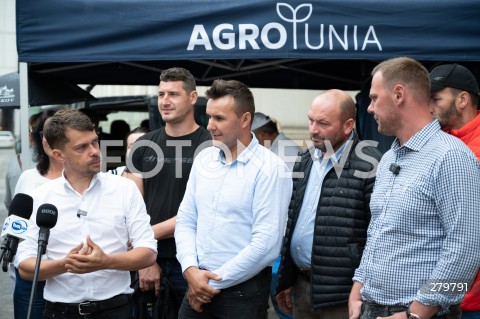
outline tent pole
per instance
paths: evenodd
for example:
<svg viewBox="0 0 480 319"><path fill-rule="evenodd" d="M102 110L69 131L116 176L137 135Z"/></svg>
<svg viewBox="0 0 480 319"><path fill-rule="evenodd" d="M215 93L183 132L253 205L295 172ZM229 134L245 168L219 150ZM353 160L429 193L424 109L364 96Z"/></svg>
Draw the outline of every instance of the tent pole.
<svg viewBox="0 0 480 319"><path fill-rule="evenodd" d="M20 92L20 125L21 147L22 151L21 154L22 168L22 172L33 167L33 162L31 156L29 141L29 109L28 76L28 64L25 62L19 62Z"/></svg>

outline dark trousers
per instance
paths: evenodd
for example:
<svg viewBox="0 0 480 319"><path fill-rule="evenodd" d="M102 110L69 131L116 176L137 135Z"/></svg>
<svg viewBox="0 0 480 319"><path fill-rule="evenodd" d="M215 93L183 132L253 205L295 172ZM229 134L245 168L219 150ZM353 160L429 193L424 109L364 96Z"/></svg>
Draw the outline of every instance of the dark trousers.
<svg viewBox="0 0 480 319"><path fill-rule="evenodd" d="M394 306L385 306L371 303L367 302L363 302L362 307L362 313L359 319L375 319L378 317L385 317L390 316L396 313L407 311L405 306L392 305ZM460 319L461 314L459 305L455 305L450 307L450 315L438 315L431 318L434 319Z"/></svg>
<svg viewBox="0 0 480 319"><path fill-rule="evenodd" d="M173 287L179 303L182 301L185 295L188 285L187 281L184 279L180 263L178 262L176 258L158 258L157 262L162 270L162 276L166 277L169 280Z"/></svg>
<svg viewBox="0 0 480 319"><path fill-rule="evenodd" d="M267 268L254 277L244 282L222 290L219 294L214 297L211 302L203 305L203 312L199 313L192 309L189 304L187 296L184 298L179 312L179 319L263 319L267 318L268 301L269 295L269 290L271 279L271 267Z"/></svg>
<svg viewBox="0 0 480 319"><path fill-rule="evenodd" d="M95 313L87 315L80 315L77 307L70 304L62 304L65 306L60 306L59 304L47 302L46 303L44 314L44 319L131 319L131 315L133 310L133 302L131 297L129 297L127 302L100 312Z"/></svg>
<svg viewBox="0 0 480 319"><path fill-rule="evenodd" d="M28 280L22 279L20 276L18 269L15 269L16 278L15 279L15 288L13 296L14 312L14 319L23 319L27 318L29 302L30 300L31 291L33 287L33 282ZM39 319L43 318L43 314L45 306L45 301L43 298L43 292L45 284L45 281L38 281L36 287L36 293L35 298L32 303L31 319Z"/></svg>

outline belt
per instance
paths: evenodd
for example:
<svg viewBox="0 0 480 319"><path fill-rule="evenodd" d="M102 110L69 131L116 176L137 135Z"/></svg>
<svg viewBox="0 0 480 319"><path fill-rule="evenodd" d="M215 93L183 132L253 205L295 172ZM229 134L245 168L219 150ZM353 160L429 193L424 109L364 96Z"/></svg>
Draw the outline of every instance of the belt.
<svg viewBox="0 0 480 319"><path fill-rule="evenodd" d="M311 270L306 268L299 268L299 273L304 279L305 280L308 282L312 281L311 280Z"/></svg>
<svg viewBox="0 0 480 319"><path fill-rule="evenodd" d="M131 302L132 298L130 294L120 294L109 299L101 301L86 301L79 303L66 303L54 302L46 301L45 307L49 310L58 312L69 313L73 313L81 315L86 315L98 313L125 305Z"/></svg>
<svg viewBox="0 0 480 319"><path fill-rule="evenodd" d="M406 306L398 305L389 305L391 306L386 305L382 305L365 301L364 301L362 305L362 308L367 309L369 309L373 311L385 311L394 313L399 312L406 311L407 307Z"/></svg>
<svg viewBox="0 0 480 319"><path fill-rule="evenodd" d="M368 308L373 311L385 311L393 313L399 312L406 311L407 307L406 306L398 305L393 305L389 306L381 305L374 303L366 301L364 301L362 305L362 312L364 311L363 310ZM456 304L458 305L451 305L449 308L450 313L455 314L459 314L460 309L460 305ZM448 317L445 315L436 315L431 318L438 319L443 319Z"/></svg>

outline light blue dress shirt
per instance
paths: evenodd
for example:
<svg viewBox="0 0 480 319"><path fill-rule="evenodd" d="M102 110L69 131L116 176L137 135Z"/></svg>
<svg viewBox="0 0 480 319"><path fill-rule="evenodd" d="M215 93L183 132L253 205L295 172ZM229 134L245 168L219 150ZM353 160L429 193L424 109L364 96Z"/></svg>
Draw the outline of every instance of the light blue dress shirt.
<svg viewBox="0 0 480 319"><path fill-rule="evenodd" d="M253 139L232 163L226 163L223 153L219 148L213 147L206 148L195 158L183 200L178 211L175 232L175 237L177 248L177 257L184 271L191 265L214 272L222 277L221 281L210 280L209 284L215 289L224 289L248 280L273 263L280 251L292 189L292 182L288 168L280 158L259 144L253 135Z"/></svg>
<svg viewBox="0 0 480 319"><path fill-rule="evenodd" d="M352 146L353 130L346 142L330 157L325 157L321 150L315 149L313 156L313 162L307 184L301 209L299 215L292 237L290 249L292 258L297 267L306 269L310 269L311 265L311 257L312 251L315 219L319 200L320 198L323 181L326 175L339 161L347 144Z"/></svg>
<svg viewBox="0 0 480 319"><path fill-rule="evenodd" d="M364 300L384 305L409 305L414 299L425 305L441 306L443 314L449 305L460 303L463 298L464 290L452 287L456 284L470 283L477 272L480 264L480 200L480 166L475 156L462 141L441 131L439 123L436 119L413 136L402 146L396 139L391 148L381 159L370 204L372 218L368 229L367 244L359 267L353 279L363 284L361 292ZM388 169L393 162L401 168L397 175Z"/></svg>

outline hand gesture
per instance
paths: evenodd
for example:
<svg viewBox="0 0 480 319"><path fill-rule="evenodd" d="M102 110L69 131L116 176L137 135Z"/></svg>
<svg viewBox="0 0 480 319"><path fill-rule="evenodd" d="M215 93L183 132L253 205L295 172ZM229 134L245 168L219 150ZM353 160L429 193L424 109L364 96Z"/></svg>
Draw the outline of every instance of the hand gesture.
<svg viewBox="0 0 480 319"><path fill-rule="evenodd" d="M202 312L204 310L202 308L203 304L211 302L211 300L216 294L220 293L220 290L215 289L208 285L208 281L211 279L216 280L220 280L223 278L212 272L205 270L198 269L197 267L190 267L183 273L187 281L189 286L187 294L188 300L190 305L194 310L198 312Z"/></svg>
<svg viewBox="0 0 480 319"><path fill-rule="evenodd" d="M80 274L93 272L99 270L108 268L109 262L109 257L103 251L100 247L91 240L90 236L87 236L85 244L81 244L70 251L66 258L66 262L65 266L67 270L67 272Z"/></svg>

